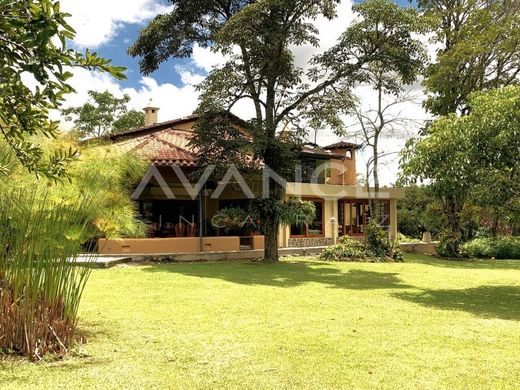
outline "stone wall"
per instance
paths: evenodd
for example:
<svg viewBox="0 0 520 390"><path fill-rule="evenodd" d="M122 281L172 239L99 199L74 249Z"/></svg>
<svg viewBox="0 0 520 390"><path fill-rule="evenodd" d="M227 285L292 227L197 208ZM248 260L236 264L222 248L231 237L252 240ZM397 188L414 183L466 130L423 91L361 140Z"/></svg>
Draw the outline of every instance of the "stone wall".
<svg viewBox="0 0 520 390"><path fill-rule="evenodd" d="M325 237L307 237L305 238L289 238L288 243L288 248L309 247L328 246L333 244L333 239Z"/></svg>

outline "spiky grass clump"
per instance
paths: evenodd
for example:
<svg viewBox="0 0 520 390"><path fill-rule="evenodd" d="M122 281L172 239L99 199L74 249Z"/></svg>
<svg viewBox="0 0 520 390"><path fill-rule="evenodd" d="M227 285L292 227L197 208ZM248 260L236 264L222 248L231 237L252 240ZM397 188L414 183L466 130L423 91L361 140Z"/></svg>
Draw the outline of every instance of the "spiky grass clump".
<svg viewBox="0 0 520 390"><path fill-rule="evenodd" d="M26 191L21 191L16 193L4 194L0 197L0 350L10 350L27 356L34 360L40 360L47 353L52 352L60 354L65 353L74 340L77 323L77 313L82 293L90 272L89 268L71 265L70 261L76 259L89 222L82 217L82 210L89 205L85 202L78 202L74 205L51 204L46 197L41 197Z"/></svg>

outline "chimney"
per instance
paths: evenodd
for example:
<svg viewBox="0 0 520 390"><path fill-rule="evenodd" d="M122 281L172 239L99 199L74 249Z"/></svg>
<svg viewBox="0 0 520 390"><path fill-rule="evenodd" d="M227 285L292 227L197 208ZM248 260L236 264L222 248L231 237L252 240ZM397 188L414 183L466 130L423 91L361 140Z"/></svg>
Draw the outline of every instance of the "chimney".
<svg viewBox="0 0 520 390"><path fill-rule="evenodd" d="M143 109L145 116L144 125L147 126L154 125L152 124L158 123L158 112L159 108L154 106L152 103L151 98L150 101L147 107L143 108Z"/></svg>

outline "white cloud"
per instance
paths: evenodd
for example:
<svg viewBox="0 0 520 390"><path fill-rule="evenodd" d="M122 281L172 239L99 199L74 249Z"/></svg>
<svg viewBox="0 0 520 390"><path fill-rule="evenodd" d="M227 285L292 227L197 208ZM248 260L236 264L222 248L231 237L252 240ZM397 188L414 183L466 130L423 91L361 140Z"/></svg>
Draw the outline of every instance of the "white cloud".
<svg viewBox="0 0 520 390"><path fill-rule="evenodd" d="M96 48L110 41L116 33L118 28L124 24L129 23L141 23L156 16L157 14L166 12L169 8L157 0L61 0L61 6L62 10L72 15L68 20L69 24L75 29L77 33L73 43L80 47Z"/></svg>
<svg viewBox="0 0 520 390"><path fill-rule="evenodd" d="M103 91L107 90L116 96L120 97L127 93L131 99L129 109L140 110L147 105L151 99L160 109L158 116L160 121L164 121L188 115L192 113L197 104L198 98L198 93L193 85L185 85L180 87L170 83L159 84L157 81L150 77L142 77L138 88L123 88L110 76L106 74L101 74L82 69L73 69L74 76L71 80L71 84L76 91L76 93L68 95L64 107L77 106L84 104L87 100L89 90ZM62 128L67 130L72 127L71 123L62 120ZM52 118L57 119L60 118L58 113L54 113Z"/></svg>
<svg viewBox="0 0 520 390"><path fill-rule="evenodd" d="M215 66L223 65L226 61L226 57L220 54L213 51L209 48L200 47L197 43L193 49L193 53L191 57L194 64L199 68L209 73Z"/></svg>
<svg viewBox="0 0 520 390"><path fill-rule="evenodd" d="M319 30L319 47L314 47L310 45L302 46L292 47L292 51L295 57L295 63L299 66L306 68L309 61L313 55L322 53L334 46L340 36L349 26L353 21L355 16L352 10L352 0L344 0L337 6L337 15L335 19L329 20L322 16L310 22Z"/></svg>

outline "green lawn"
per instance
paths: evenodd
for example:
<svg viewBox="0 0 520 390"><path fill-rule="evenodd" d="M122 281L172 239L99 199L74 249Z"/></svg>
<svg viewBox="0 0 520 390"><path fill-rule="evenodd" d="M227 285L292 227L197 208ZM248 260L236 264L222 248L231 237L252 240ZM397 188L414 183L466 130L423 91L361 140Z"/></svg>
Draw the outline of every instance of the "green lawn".
<svg viewBox="0 0 520 390"><path fill-rule="evenodd" d="M264 389L270 388L441 389L518 389L520 385L520 261L495 261L461 262L438 260L424 256L413 256L403 264L324 263L309 259L288 259L274 265L242 262L127 266L93 272L81 308L80 328L88 335L88 342L65 360L35 364L16 358L0 358L0 388L241 388Z"/></svg>

